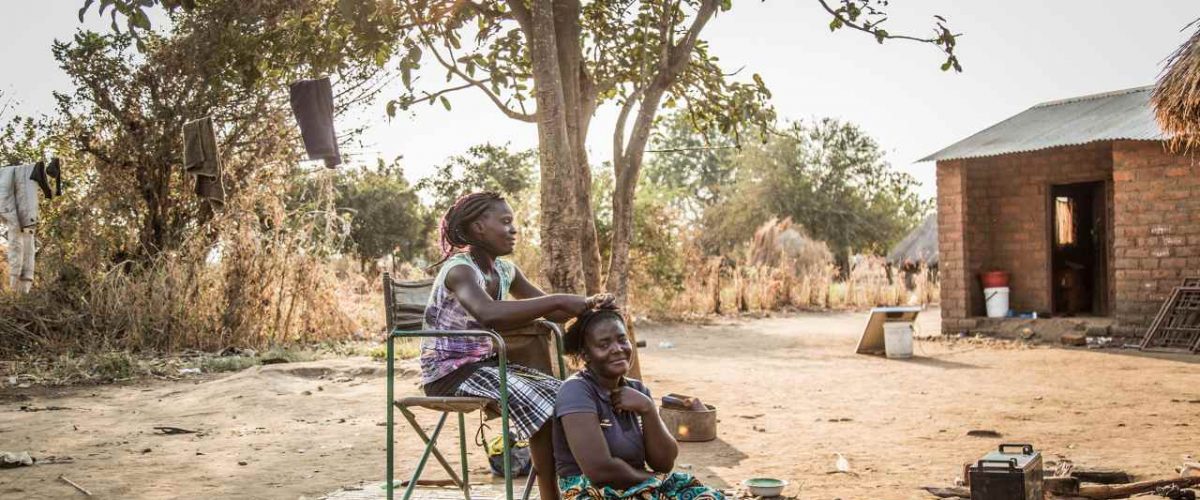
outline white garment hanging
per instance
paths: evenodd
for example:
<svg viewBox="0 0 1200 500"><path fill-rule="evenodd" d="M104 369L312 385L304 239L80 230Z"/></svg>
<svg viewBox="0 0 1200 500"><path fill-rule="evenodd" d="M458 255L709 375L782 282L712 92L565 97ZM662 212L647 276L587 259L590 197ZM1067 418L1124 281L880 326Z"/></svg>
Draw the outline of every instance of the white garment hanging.
<svg viewBox="0 0 1200 500"><path fill-rule="evenodd" d="M10 284L11 288L19 293L26 293L30 291L34 276L35 255L36 249L33 228L18 230L10 227L8 239L8 261Z"/></svg>
<svg viewBox="0 0 1200 500"><path fill-rule="evenodd" d="M28 293L31 287L34 275L35 257L35 244L34 229L38 223L39 211L37 194L39 187L31 178L35 164L0 167L0 223L8 227L8 250L7 254L10 280L10 286L19 293Z"/></svg>
<svg viewBox="0 0 1200 500"><path fill-rule="evenodd" d="M25 228L36 226L39 218L39 200L37 195L40 188L35 181L31 179L36 165L31 164L0 167L0 221L10 227Z"/></svg>

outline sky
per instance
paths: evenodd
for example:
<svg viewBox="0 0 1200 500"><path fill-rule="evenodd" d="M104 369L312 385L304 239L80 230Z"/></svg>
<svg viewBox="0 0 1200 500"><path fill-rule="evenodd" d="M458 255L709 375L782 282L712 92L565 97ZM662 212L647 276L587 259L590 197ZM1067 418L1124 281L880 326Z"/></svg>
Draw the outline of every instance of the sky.
<svg viewBox="0 0 1200 500"><path fill-rule="evenodd" d="M934 46L891 40L881 45L868 35L848 30L829 32L829 18L816 0L737 0L733 9L714 18L702 33L727 72L742 68L741 78L759 72L773 93L773 103L781 117L800 121L831 117L858 124L883 147L891 164L917 178L922 196L935 195L934 165L916 160L1040 102L1153 84L1168 57L1190 34L1181 30L1200 15L1200 2L1184 0L990 0L891 0L887 29L894 34L929 35L934 13L947 18L952 29L962 34L957 51L964 73L942 72L939 67L944 58ZM401 156L406 175L413 181L429 174L447 158L482 142L509 143L518 149L536 146L536 126L507 119L481 94L471 89L453 97L453 110L421 106L415 114L388 119L382 101L350 118L368 124L358 161ZM76 16L82 0L0 0L0 25L6 41L0 47L0 90L15 101L15 113L34 114L52 112L51 90L67 90L69 82L49 55L53 39L67 39L81 26ZM611 134L616 112L611 106L598 111L587 145L593 163L611 158ZM83 26L106 30L93 11Z"/></svg>

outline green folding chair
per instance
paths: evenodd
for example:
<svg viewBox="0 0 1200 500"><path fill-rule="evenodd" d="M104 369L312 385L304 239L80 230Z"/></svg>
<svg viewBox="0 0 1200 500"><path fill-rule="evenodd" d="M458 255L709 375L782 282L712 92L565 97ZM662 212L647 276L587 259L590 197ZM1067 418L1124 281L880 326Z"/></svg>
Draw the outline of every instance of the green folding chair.
<svg viewBox="0 0 1200 500"><path fill-rule="evenodd" d="M470 500L465 414L484 410L491 403L499 403L503 452L502 457L506 500L513 500L511 461L512 446L508 423L507 356L503 335L491 330L464 330L456 331L422 330L420 325L425 303L422 297L427 297L432 281L400 282L392 279L390 273L383 273L383 285L388 333L386 350L387 376L386 388L388 401L386 423L387 454L385 487L388 500L394 499L394 409L398 408L415 432L426 446L404 491L403 500L409 500L431 455L440 463L451 479L463 492L465 500ZM460 337L474 337L489 336L497 349L501 399L497 402L486 398L466 397L407 397L396 400L394 396L394 367L395 339L400 338ZM461 478L437 447L437 440L451 412L458 416ZM553 336L558 354L559 379L565 378L566 368L563 357L562 328L553 322L539 320L540 324ZM410 408L423 408L442 413L431 434L426 434L416 419ZM527 499L534 484L537 471L531 471L522 498Z"/></svg>

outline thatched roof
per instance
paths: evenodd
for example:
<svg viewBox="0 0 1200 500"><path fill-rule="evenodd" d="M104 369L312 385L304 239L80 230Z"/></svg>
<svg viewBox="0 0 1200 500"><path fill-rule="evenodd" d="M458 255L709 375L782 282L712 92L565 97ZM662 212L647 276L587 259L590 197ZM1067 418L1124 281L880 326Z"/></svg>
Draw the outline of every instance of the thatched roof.
<svg viewBox="0 0 1200 500"><path fill-rule="evenodd" d="M1200 145L1200 29L1194 34L1171 55L1167 61L1167 67L1160 77L1153 92L1152 101L1157 120L1164 131L1173 138L1170 142L1172 147L1190 149Z"/></svg>
<svg viewBox="0 0 1200 500"><path fill-rule="evenodd" d="M939 262L937 216L935 212L929 215L918 227L911 232L899 243L892 248L887 257L889 262L902 265L909 264L923 264L927 266L936 266Z"/></svg>

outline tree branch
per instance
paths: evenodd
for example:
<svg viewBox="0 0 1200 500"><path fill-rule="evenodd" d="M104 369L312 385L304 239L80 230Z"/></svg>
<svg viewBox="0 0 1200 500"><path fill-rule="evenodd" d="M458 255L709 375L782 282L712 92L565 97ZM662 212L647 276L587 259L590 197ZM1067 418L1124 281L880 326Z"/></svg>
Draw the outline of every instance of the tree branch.
<svg viewBox="0 0 1200 500"><path fill-rule="evenodd" d="M937 44L942 39L938 38L921 38L904 35L893 35L885 31L881 34L873 27L879 25L882 21L867 25L857 24L844 17L836 10L830 7L826 0L817 0L827 12L840 20L844 25L856 30L864 32L883 39L896 39L907 40L925 43ZM956 37L960 35L955 34Z"/></svg>
<svg viewBox="0 0 1200 500"><path fill-rule="evenodd" d="M425 96L419 99L416 99L407 104L411 105L434 100L442 95L476 86L472 83L469 82L462 85L448 88L439 91ZM490 79L481 81L479 83L488 83Z"/></svg>
<svg viewBox="0 0 1200 500"><path fill-rule="evenodd" d="M509 108L500 100L498 96L485 86L483 81L473 79L460 69L452 62L448 62L440 53L423 27L418 23L418 29L421 35L422 42L430 51L442 66L464 81L484 92L501 111L509 118L529 123L536 123L536 115L518 112ZM416 13L409 11L416 18ZM514 0L518 3L522 0Z"/></svg>
<svg viewBox="0 0 1200 500"><path fill-rule="evenodd" d="M624 166L625 156L624 138L627 119L634 105L640 98L645 87L639 87L634 90L622 105L614 130L613 145L614 179L619 179Z"/></svg>

